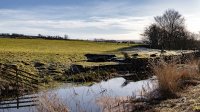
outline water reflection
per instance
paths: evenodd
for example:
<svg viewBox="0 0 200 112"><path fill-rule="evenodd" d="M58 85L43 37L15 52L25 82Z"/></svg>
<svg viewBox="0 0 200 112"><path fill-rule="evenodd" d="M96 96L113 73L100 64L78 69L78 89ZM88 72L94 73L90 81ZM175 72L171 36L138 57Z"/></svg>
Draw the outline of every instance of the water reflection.
<svg viewBox="0 0 200 112"><path fill-rule="evenodd" d="M103 81L99 83L97 83L91 86L69 86L69 84L64 85L58 88L52 90L48 90L45 94L49 95L54 94L67 106L69 107L69 108L72 112L81 111L91 111L89 112L98 111L102 111L103 109L102 104L109 103L106 101L110 101L114 102L116 101L112 99L119 99L125 100L128 96L132 96L137 98L142 96L141 95L142 91L145 90L146 92L151 90L155 87L156 81L151 79L143 80L135 82L128 81L123 78L114 78L107 81ZM35 111L35 107L20 106L24 108L14 109L0 109L0 111L5 112L14 112L12 111L19 112L26 112ZM27 104L33 101L34 103L39 100L32 98L29 96L23 96L19 102L23 103L30 106L32 104ZM12 105L6 105L2 106L1 104L0 108L3 107L3 108L7 106L14 106ZM39 96L44 93L40 93L40 94L37 95ZM15 102L12 104L16 103L16 100L12 102ZM32 99L30 101L29 97L30 98ZM25 99L27 97L26 101ZM3 102L6 103L6 101ZM19 106L21 105L20 103Z"/></svg>
<svg viewBox="0 0 200 112"><path fill-rule="evenodd" d="M87 111L99 111L103 109L96 103L98 99L98 103L99 101L99 99L104 98L117 98L115 97L125 98L128 96L133 96L137 98L141 96L143 90L145 90L147 92L153 89L155 85L155 80L147 79L149 80L143 80L135 82L131 82L126 80L123 78L114 78L107 81L103 81L100 83L95 84L89 87L87 86L75 87L71 88L63 86L64 87L51 91L51 92L55 93L65 102L72 111L79 111L76 109L81 109Z"/></svg>

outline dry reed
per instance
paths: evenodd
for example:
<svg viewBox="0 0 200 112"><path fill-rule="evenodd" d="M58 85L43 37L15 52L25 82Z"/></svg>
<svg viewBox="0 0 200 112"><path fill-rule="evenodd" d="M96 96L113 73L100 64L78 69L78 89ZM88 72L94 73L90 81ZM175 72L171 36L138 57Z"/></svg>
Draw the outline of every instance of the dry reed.
<svg viewBox="0 0 200 112"><path fill-rule="evenodd" d="M54 94L45 93L39 97L39 104L36 109L37 111L38 112L69 112L69 110L67 106L65 105L64 104L57 96L58 95Z"/></svg>
<svg viewBox="0 0 200 112"><path fill-rule="evenodd" d="M192 64L191 62L183 65L179 64L176 63L178 62L172 61L168 63L163 61L160 61L160 62L156 64L151 64L153 65L152 68L154 73L157 77L158 83L158 89L162 95L167 96L167 97L176 95L177 92L181 90L181 88L184 88L185 81L193 79L198 76L198 70L196 61L192 61Z"/></svg>

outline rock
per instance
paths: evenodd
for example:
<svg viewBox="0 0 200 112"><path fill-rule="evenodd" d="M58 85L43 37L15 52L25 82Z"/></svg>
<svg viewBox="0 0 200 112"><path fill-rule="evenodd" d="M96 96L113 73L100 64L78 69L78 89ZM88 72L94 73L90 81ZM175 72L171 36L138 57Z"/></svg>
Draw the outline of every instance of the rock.
<svg viewBox="0 0 200 112"><path fill-rule="evenodd" d="M151 54L150 57L156 57L158 55L154 54Z"/></svg>
<svg viewBox="0 0 200 112"><path fill-rule="evenodd" d="M168 51L162 50L161 49L161 54L166 53Z"/></svg>
<svg viewBox="0 0 200 112"><path fill-rule="evenodd" d="M86 56L88 61L91 62L104 62L109 61L116 57L115 55L109 54L87 54L84 56Z"/></svg>
<svg viewBox="0 0 200 112"><path fill-rule="evenodd" d="M44 63L40 62L35 62L34 68L35 67L40 67L46 65Z"/></svg>
<svg viewBox="0 0 200 112"><path fill-rule="evenodd" d="M140 55L136 53L136 54L131 55L135 58Z"/></svg>

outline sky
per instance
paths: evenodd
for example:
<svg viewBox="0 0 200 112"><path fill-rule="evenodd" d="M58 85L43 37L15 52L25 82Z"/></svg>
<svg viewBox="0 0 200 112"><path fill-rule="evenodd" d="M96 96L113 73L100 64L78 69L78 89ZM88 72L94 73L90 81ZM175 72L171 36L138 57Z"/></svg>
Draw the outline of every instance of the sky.
<svg viewBox="0 0 200 112"><path fill-rule="evenodd" d="M139 40L143 37L140 35L144 32L145 28L154 22L154 17L162 15L167 9L174 9L176 10L185 17L185 23L188 30L197 34L200 30L200 0L0 0L0 33L17 33L31 35L36 35L40 34L45 35L58 35L62 36L67 35L71 38L78 39L93 39L97 38L102 39L129 40Z"/></svg>

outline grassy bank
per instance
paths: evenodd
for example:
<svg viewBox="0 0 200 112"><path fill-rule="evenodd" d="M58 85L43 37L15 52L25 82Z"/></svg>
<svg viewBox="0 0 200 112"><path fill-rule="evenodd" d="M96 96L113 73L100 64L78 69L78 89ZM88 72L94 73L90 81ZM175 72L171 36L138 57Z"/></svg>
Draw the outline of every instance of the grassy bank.
<svg viewBox="0 0 200 112"><path fill-rule="evenodd" d="M76 40L55 40L33 39L18 39L4 38L0 38L0 70L5 71L4 69L7 65L11 65L15 64L19 69L39 76L39 83L45 83L44 85L48 87L48 85L55 84L55 81L60 82L72 81L77 80L81 80L81 82L86 81L94 81L93 79L97 80L105 77L108 73L103 71L103 75L97 74L92 72L79 75L80 74L74 75L67 75L66 71L67 72L71 64L83 64L88 66L88 63L82 62L81 61L87 59L83 56L88 53L107 53L120 54L119 49L126 48L132 46L134 46L122 43L96 42ZM1 79L0 82L5 82L5 79ZM91 64L93 67L94 63L89 63L89 67ZM84 74L84 78L82 77ZM1 76L1 71L0 74Z"/></svg>

